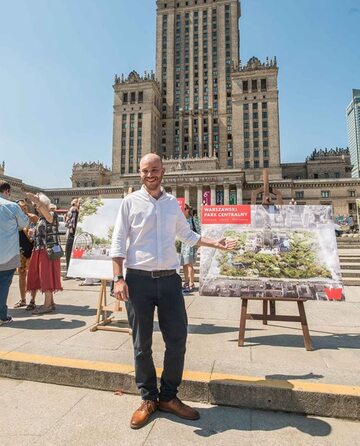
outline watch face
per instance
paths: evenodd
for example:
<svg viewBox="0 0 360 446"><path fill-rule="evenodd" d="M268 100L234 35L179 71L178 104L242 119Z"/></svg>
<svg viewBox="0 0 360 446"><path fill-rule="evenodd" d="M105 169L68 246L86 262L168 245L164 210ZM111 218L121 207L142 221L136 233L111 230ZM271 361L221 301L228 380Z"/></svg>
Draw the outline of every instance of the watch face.
<svg viewBox="0 0 360 446"><path fill-rule="evenodd" d="M114 276L113 281L116 282L120 281L121 280L125 278L121 275L116 275L118 276Z"/></svg>

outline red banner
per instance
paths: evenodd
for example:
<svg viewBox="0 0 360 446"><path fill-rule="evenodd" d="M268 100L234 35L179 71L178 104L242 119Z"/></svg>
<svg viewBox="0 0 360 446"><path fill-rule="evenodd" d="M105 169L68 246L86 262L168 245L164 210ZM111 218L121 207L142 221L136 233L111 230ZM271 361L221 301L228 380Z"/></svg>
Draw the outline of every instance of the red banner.
<svg viewBox="0 0 360 446"><path fill-rule="evenodd" d="M251 206L249 205L210 206L204 205L202 208L202 224L242 224L247 225L251 224Z"/></svg>
<svg viewBox="0 0 360 446"><path fill-rule="evenodd" d="M184 211L185 203L185 198L177 198L177 200L181 210Z"/></svg>

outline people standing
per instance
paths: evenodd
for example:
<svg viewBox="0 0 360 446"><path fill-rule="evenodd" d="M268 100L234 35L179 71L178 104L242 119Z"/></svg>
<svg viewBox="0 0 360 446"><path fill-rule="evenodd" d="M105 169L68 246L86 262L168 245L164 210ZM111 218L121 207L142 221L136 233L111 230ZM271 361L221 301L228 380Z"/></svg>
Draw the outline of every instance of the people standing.
<svg viewBox="0 0 360 446"><path fill-rule="evenodd" d="M39 315L55 311L55 306L53 294L58 291L62 291L60 258L53 260L49 258L49 252L54 249L60 250L58 234L58 218L56 212L50 211L50 199L41 193L35 195L31 193L26 193L27 197L32 201L40 215L40 216L35 228L34 241L34 249L30 261L28 273L27 287L27 291L32 292L40 291L45 294L44 304L34 309L32 314Z"/></svg>
<svg viewBox="0 0 360 446"><path fill-rule="evenodd" d="M183 287L183 292L186 293L193 292L195 289L195 285L194 280L195 276L194 265L196 263L197 251L196 246L191 246L187 244L183 243L181 244L180 263L183 267L184 277L185 281ZM198 233L196 234L201 234L200 224L198 218L195 216L193 216L192 208L189 204L185 204L184 209L184 215L192 231Z"/></svg>
<svg viewBox="0 0 360 446"><path fill-rule="evenodd" d="M11 185L6 182L0 183L0 274L0 326L12 321L12 317L7 314L7 301L9 290L15 270L19 266L20 261L19 231L29 225L29 219L22 211L19 205L10 201Z"/></svg>
<svg viewBox="0 0 360 446"><path fill-rule="evenodd" d="M65 250L66 256L66 261L67 269L68 271L73 246L76 229L79 212L80 201L78 199L74 199L71 201L71 205L65 217L65 222L67 229L67 238Z"/></svg>
<svg viewBox="0 0 360 446"><path fill-rule="evenodd" d="M207 239L192 231L179 207L176 198L166 192L160 185L165 171L161 158L157 155L152 153L143 157L140 163L140 173L142 188L125 197L120 206L113 234L111 254L113 261L115 298L125 302L133 339L135 362L135 377L143 402L131 417L130 428L139 429L147 423L151 415L158 409L175 414L184 419L195 420L199 418L199 413L194 409L184 404L176 396L182 379L187 333L187 317L182 290L182 281L176 270L179 266L175 245L176 237L191 246L205 246L227 250L235 248L235 241ZM155 307L157 308L160 329L166 346L160 390L158 390L156 373L152 356L153 319ZM126 278L123 276L126 265Z"/></svg>
<svg viewBox="0 0 360 446"><path fill-rule="evenodd" d="M38 216L29 212L28 207L25 200L18 200L17 202L23 212L29 219L29 225L19 232L20 244L20 265L18 269L19 281L20 301L15 304L14 308L26 307L26 310L33 310L35 307L36 290L31 293L31 299L28 305L26 303L26 290L27 276L30 259L33 249L34 228L38 220Z"/></svg>

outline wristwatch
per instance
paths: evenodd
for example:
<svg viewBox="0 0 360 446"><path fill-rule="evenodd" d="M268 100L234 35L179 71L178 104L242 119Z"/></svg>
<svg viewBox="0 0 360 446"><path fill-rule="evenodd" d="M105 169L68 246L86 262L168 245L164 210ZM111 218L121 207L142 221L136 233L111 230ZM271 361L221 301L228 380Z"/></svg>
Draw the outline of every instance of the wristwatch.
<svg viewBox="0 0 360 446"><path fill-rule="evenodd" d="M119 280L124 280L124 276L122 275L115 275L113 278L113 280L115 283L121 281Z"/></svg>

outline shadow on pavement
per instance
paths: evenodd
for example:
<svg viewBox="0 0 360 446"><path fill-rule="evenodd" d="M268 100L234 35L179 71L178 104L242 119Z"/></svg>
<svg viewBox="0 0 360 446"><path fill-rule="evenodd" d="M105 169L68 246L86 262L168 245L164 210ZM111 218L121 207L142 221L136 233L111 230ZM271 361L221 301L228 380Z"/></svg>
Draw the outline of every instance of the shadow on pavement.
<svg viewBox="0 0 360 446"><path fill-rule="evenodd" d="M60 304L56 304L56 312L51 314L57 314L85 316L95 316L97 311L95 308L92 308L88 305L74 305ZM27 311L22 308L18 309L11 309L11 313L13 317L17 319L22 318L39 317L35 315L32 316L31 312Z"/></svg>
<svg viewBox="0 0 360 446"><path fill-rule="evenodd" d="M319 379L324 378L324 375L316 374L315 374L311 372L306 374L300 375L292 375L276 374L266 375L265 377L266 379L281 380L293 380L300 379L298 380L313 379Z"/></svg>
<svg viewBox="0 0 360 446"><path fill-rule="evenodd" d="M18 329L37 330L55 330L74 329L82 327L86 325L86 321L75 320L67 321L62 318L42 319L35 315L34 318L23 320L14 319L12 323L8 324L7 327L12 328Z"/></svg>
<svg viewBox="0 0 360 446"><path fill-rule="evenodd" d="M265 411L234 408L227 408L214 406L209 408L198 408L201 418L195 421L181 420L174 415L166 414L160 412L160 417L167 418L186 425L196 427L195 434L202 437L210 437L230 430L247 431L273 431L291 427L296 429L301 432L309 435L313 437L324 437L329 435L332 429L330 425L325 421L318 419L305 417L301 415L289 413L285 414L277 412L269 412ZM241 410L244 416L239 415L239 410Z"/></svg>
<svg viewBox="0 0 360 446"><path fill-rule="evenodd" d="M352 349L360 349L360 333L352 333L340 334L336 333L328 335L320 336L312 335L310 331L311 339L315 350L319 350L323 349L330 350L335 350L347 348ZM250 347L265 345L287 347L295 347L304 348L304 343L302 335L299 332L299 335L285 334L262 336L253 336L249 339L245 339L245 343L244 347Z"/></svg>

